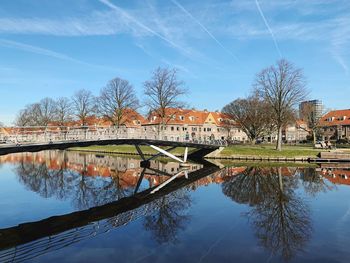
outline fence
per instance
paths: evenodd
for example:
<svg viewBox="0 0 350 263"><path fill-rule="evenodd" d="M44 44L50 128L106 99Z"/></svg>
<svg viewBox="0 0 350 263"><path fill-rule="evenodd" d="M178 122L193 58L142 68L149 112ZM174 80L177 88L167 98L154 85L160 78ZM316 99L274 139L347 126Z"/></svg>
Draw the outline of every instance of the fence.
<svg viewBox="0 0 350 263"><path fill-rule="evenodd" d="M193 138L189 138L187 135L180 135L176 137L170 137L158 132L156 129L152 130L146 130L142 128L129 128L123 127L119 128L113 127L84 126L78 127L68 127L56 126L40 127L34 126L36 127L16 127L0 128L0 143L18 144L37 143L48 143L68 141L98 140L119 139L141 139L164 140L168 141L191 142L201 144L206 144L224 146L228 145L226 140L213 140L209 139L205 140L201 140Z"/></svg>

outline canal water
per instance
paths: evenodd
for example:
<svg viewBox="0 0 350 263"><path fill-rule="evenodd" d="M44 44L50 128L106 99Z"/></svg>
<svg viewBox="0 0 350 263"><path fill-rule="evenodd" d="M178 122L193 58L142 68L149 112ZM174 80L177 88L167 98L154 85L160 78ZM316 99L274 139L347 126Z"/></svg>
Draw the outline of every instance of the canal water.
<svg viewBox="0 0 350 263"><path fill-rule="evenodd" d="M350 169L343 167L332 167L280 166L272 164L227 164L219 167L209 163L193 164L186 170L167 160L151 161L149 167L143 168L139 159L124 157L61 151L44 151L46 152L13 154L0 157L0 262L350 262ZM169 178L176 178L168 184Z"/></svg>

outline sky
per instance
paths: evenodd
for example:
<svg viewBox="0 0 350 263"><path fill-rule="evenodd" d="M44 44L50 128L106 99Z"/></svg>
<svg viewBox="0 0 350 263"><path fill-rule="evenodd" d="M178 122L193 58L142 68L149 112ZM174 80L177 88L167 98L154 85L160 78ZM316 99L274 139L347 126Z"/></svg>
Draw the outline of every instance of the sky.
<svg viewBox="0 0 350 263"><path fill-rule="evenodd" d="M189 93L184 99L192 109L221 110L224 105L237 98L247 96L251 90L257 73L283 57L305 72L310 99L321 99L327 109L350 109L350 71L350 0L241 0L224 1L212 0L70 0L0 0L0 122L11 125L20 109L45 97L57 98L63 96L71 97L78 89L90 89L96 96L107 82L116 77L128 80L134 87L141 101L144 83L158 66L178 69L178 77L184 81Z"/></svg>

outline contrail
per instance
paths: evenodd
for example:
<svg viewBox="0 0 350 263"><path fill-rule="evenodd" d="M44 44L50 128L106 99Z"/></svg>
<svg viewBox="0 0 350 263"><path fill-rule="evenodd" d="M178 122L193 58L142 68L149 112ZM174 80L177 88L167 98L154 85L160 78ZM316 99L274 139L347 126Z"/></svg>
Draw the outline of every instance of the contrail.
<svg viewBox="0 0 350 263"><path fill-rule="evenodd" d="M238 58L229 50L208 30L202 23L198 20L186 9L179 3L175 0L171 0L173 3L174 4L178 7L185 13L194 21L212 38L217 44L229 54L236 60L238 61Z"/></svg>
<svg viewBox="0 0 350 263"><path fill-rule="evenodd" d="M273 32L268 23L261 8L259 3L258 0L255 0L256 5L261 17L263 20L272 38L277 51L281 59L283 57Z"/></svg>
<svg viewBox="0 0 350 263"><path fill-rule="evenodd" d="M118 12L128 20L134 23L140 27L141 28L158 37L166 42L172 46L181 50L187 54L188 54L188 51L183 48L167 38L153 30L132 16L121 8L112 3L107 0L99 0L99 1L112 9L117 11Z"/></svg>
<svg viewBox="0 0 350 263"><path fill-rule="evenodd" d="M16 49L28 52L46 56L61 60L72 62L91 67L106 69L111 70L116 70L116 68L110 68L105 66L92 64L76 59L65 54L60 53L47 49L14 41L0 38L0 46Z"/></svg>

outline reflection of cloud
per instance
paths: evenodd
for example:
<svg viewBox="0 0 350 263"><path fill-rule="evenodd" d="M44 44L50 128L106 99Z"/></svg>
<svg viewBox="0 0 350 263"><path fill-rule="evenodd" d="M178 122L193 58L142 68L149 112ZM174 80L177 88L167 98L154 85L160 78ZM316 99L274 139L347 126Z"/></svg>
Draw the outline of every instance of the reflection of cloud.
<svg viewBox="0 0 350 263"><path fill-rule="evenodd" d="M343 216L340 217L337 221L334 228L336 237L337 244L337 248L341 250L341 252L347 252L348 250L348 237L350 233L349 229L348 231L348 226L350 222L350 205L348 205L348 207Z"/></svg>

